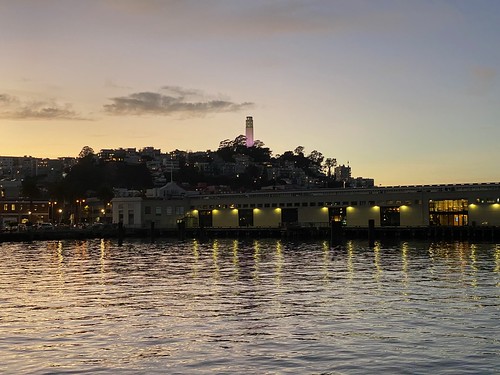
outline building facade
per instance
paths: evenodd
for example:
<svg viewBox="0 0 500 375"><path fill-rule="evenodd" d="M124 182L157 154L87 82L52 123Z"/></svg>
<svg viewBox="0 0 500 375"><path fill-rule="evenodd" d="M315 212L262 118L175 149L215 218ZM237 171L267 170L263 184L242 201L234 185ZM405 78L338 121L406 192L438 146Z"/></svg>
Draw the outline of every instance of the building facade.
<svg viewBox="0 0 500 375"><path fill-rule="evenodd" d="M10 199L0 199L0 224L4 225L8 223L14 223L18 224L30 222L31 223L49 222L55 214L53 211L54 209L51 202L42 200L31 200L33 201L17 199L14 200Z"/></svg>
<svg viewBox="0 0 500 375"><path fill-rule="evenodd" d="M148 228L153 221L156 228L175 228L179 220L184 220L187 227L222 228L252 227L259 228L276 228L289 226L310 227L319 227L328 226L333 221L341 221L345 227L368 227L368 221L373 220L376 227L418 227L441 226L500 226L500 183L482 183L482 184L426 185L352 189L326 189L295 191L262 191L238 194L218 194L187 196L181 199L148 199L139 197L129 198L114 198L113 203L113 222L137 228Z"/></svg>

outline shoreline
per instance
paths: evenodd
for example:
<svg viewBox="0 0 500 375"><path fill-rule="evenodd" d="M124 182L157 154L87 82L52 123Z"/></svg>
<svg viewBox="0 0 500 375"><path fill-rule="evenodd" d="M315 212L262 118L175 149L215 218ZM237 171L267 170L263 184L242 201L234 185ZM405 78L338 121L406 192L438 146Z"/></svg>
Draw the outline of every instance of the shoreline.
<svg viewBox="0 0 500 375"><path fill-rule="evenodd" d="M157 229L153 231L146 229L134 229L130 228L97 230L79 229L6 232L0 233L0 243L9 242L19 242L90 239L97 238L113 238L119 241L128 238L141 238L153 240L157 238L175 238L179 239L196 238L204 239L209 238L256 238L311 239L325 239L333 243L337 243L347 239L367 239L371 240L390 239L420 239L493 242L500 241L500 227L486 226L472 227L451 227L442 226L438 227L379 227L375 228L357 227L343 228L339 231L325 227L263 228L189 228L180 230L176 229Z"/></svg>

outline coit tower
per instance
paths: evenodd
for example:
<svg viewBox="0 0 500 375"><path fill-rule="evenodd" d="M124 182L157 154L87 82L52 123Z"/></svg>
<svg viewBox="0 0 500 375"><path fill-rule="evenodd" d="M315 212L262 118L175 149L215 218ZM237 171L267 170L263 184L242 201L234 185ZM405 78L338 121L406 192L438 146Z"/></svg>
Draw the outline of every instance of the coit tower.
<svg viewBox="0 0 500 375"><path fill-rule="evenodd" d="M252 116L247 116L246 119L246 134L245 132L246 140L246 146L248 147L252 147L254 143L253 128L253 120Z"/></svg>

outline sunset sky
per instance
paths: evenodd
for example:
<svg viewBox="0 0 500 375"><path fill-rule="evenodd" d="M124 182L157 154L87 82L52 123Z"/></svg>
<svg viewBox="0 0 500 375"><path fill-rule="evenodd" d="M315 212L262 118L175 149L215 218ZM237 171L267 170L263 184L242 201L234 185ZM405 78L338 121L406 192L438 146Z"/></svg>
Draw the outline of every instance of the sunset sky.
<svg viewBox="0 0 500 375"><path fill-rule="evenodd" d="M106 148L155 146L165 152L176 149L197 151L217 149L220 141L244 134L246 116L254 116L254 135L276 154L303 146L306 155L314 149L352 167L353 176L373 177L377 185L500 181L500 0L326 0L322 1L220 0L177 1L143 0L0 0L0 156L75 157L86 144L96 151Z"/></svg>

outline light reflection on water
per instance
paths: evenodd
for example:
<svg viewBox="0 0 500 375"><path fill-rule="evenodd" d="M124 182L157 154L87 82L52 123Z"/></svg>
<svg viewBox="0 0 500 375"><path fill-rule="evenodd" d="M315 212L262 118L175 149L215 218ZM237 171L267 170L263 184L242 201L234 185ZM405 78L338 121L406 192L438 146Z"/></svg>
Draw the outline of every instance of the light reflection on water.
<svg viewBox="0 0 500 375"><path fill-rule="evenodd" d="M288 242L277 240L238 240L220 239L207 242L129 242L120 247L108 240L18 243L0 245L0 355L3 373L113 373L117 372L144 373L422 373L495 373L500 366L499 316L500 246L493 244L403 242L389 245L378 243L371 249L364 242L348 241L344 247L330 248L326 242Z"/></svg>

